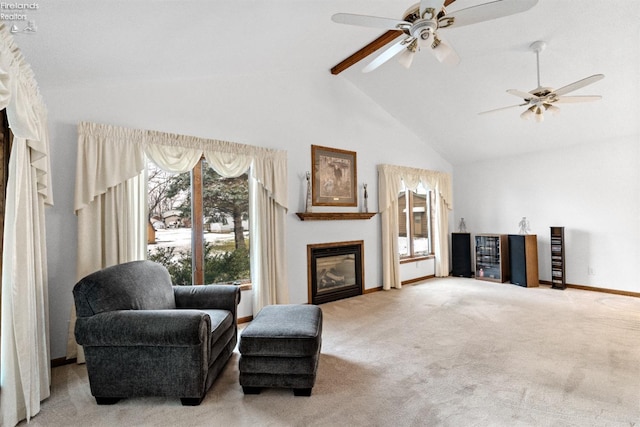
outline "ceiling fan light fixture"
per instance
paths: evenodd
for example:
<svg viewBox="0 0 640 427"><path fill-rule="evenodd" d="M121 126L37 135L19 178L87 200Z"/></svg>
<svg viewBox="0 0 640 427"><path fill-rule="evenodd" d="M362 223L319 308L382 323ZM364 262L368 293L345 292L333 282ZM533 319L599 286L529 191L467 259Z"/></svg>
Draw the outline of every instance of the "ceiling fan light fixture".
<svg viewBox="0 0 640 427"><path fill-rule="evenodd" d="M415 50L410 50L412 49L408 48L403 52L402 52L398 58L398 62L404 67L408 69L411 65L415 56Z"/></svg>
<svg viewBox="0 0 640 427"><path fill-rule="evenodd" d="M536 107L535 108L535 114L534 114L536 122L543 122L544 120L544 107L542 106L538 106Z"/></svg>
<svg viewBox="0 0 640 427"><path fill-rule="evenodd" d="M527 109L519 116L524 120L530 120L534 115L534 108L536 107L531 107Z"/></svg>
<svg viewBox="0 0 640 427"><path fill-rule="evenodd" d="M550 104L546 105L545 105L547 112L548 110L551 114L556 115L560 113L560 108Z"/></svg>

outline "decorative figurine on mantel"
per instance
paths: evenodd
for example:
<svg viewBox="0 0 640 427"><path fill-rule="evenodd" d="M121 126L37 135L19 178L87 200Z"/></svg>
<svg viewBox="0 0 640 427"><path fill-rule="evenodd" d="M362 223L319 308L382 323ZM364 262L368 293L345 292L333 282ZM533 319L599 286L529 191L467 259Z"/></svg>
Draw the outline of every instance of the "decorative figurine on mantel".
<svg viewBox="0 0 640 427"><path fill-rule="evenodd" d="M464 218L462 217L459 222L458 228L458 232L463 233L467 233L466 224Z"/></svg>
<svg viewBox="0 0 640 427"><path fill-rule="evenodd" d="M364 198L364 212L367 213L368 213L368 199L367 184L365 183L363 184Z"/></svg>
<svg viewBox="0 0 640 427"><path fill-rule="evenodd" d="M530 229L529 222L526 217L522 217L521 221L519 223L519 228L520 226L519 233L520 234L529 234Z"/></svg>
<svg viewBox="0 0 640 427"><path fill-rule="evenodd" d="M307 188L305 206L305 212L308 213L312 212L312 191L310 178L311 178L310 172L306 171L306 178Z"/></svg>

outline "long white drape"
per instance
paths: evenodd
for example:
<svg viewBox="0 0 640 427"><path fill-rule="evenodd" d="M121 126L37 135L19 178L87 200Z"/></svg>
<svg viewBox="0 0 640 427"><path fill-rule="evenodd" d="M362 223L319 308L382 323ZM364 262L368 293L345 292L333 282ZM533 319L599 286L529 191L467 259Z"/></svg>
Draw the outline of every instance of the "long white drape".
<svg viewBox="0 0 640 427"><path fill-rule="evenodd" d="M435 207L433 244L435 259L435 276L444 277L449 274L448 239L448 211L452 209L451 180L449 174L440 172L407 167L388 165L378 165L379 190L379 210L381 215L382 227L383 275L383 289L401 288L398 243L399 228L398 217L398 196L404 185L408 189L415 190L420 183L435 192Z"/></svg>
<svg viewBox="0 0 640 427"><path fill-rule="evenodd" d="M80 123L78 127L78 152L75 206L79 228L78 253L87 253L87 259L78 259L78 278L111 264L144 258L146 254L146 236L143 230L146 223L146 198L142 185L128 184L137 188L128 195L122 189L120 198L114 195L109 209L105 209L103 198L128 181L138 179L144 171L144 153L162 169L172 172L185 172L191 170L203 155L211 167L222 176L233 177L249 171L250 191L250 218L251 270L254 295L254 313L267 304L288 303L288 286L286 278L286 260L284 225L286 214L287 180L286 152L229 142L154 131L138 130L93 123ZM81 350L77 348L73 335L74 312L70 324L67 358L77 355L81 362ZM107 227L107 223L133 230L136 234L120 235L116 228ZM127 247L133 242L122 242L124 236L132 236L127 240L135 240L136 248ZM103 236L99 241L94 240L98 232Z"/></svg>
<svg viewBox="0 0 640 427"><path fill-rule="evenodd" d="M146 234L146 181L144 175L144 153L129 140L141 137L143 132L127 132L114 128L104 129L99 126L89 124L78 131L78 143L75 208L78 219L78 252L76 270L77 280L95 271L112 265L135 260L144 259L146 252L145 240ZM67 358L76 357L79 362L84 362L84 355L81 347L76 345L74 336L75 320L75 307L72 303L67 346ZM82 180L79 186L78 179Z"/></svg>
<svg viewBox="0 0 640 427"><path fill-rule="evenodd" d="M6 109L8 121L14 138L10 155L6 202L2 265L2 299L0 336L0 425L12 426L24 419L29 419L40 411L40 402L50 395L50 371L48 294L45 219L44 206L53 204L49 171L49 147L46 110L31 70L4 25L0 23L0 110Z"/></svg>

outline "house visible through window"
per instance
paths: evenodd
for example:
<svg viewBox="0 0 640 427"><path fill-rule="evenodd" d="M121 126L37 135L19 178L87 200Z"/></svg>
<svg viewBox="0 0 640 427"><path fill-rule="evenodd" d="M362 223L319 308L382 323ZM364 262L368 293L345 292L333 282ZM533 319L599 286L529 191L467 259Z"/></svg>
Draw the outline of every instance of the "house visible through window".
<svg viewBox="0 0 640 427"><path fill-rule="evenodd" d="M403 259L415 258L426 256L432 253L431 240L431 193L421 185L415 191L407 189L402 190L399 195L398 204L399 234L398 239L399 256Z"/></svg>
<svg viewBox="0 0 640 427"><path fill-rule="evenodd" d="M247 174L232 178L223 178L207 165L203 158L190 173L174 174L164 172L151 162L147 165L148 181L148 258L166 266L175 285L224 283L250 283L248 233L249 192Z"/></svg>

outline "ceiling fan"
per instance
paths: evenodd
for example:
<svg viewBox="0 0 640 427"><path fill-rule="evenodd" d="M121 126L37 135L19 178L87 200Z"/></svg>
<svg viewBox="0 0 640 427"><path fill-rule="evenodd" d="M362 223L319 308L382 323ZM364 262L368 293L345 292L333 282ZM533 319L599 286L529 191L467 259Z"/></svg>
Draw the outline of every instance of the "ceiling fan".
<svg viewBox="0 0 640 427"><path fill-rule="evenodd" d="M499 0L470 7L447 14L444 8L445 0L423 0L412 6L405 12L403 20L372 16L344 13L337 13L332 16L332 20L337 23L401 31L402 39L391 45L364 68L363 72L372 71L395 56L402 53L398 60L407 68L411 65L415 53L421 49L429 49L439 61L454 65L458 63L460 59L455 51L439 33L439 29L459 27L523 12L534 6L539 0Z"/></svg>
<svg viewBox="0 0 640 427"><path fill-rule="evenodd" d="M560 103L571 103L595 101L603 98L597 95L565 96L566 94L598 81L604 78L604 74L596 74L591 76L554 90L549 87L541 87L540 79L539 53L545 49L546 45L545 41L536 41L529 46L536 53L537 71L537 79L538 87L528 92L512 89L507 90L508 93L522 98L524 102L519 104L482 112L478 114L485 114L512 108L527 106L526 110L519 116L526 121L534 117L536 121L541 122L544 120L544 112L548 111L553 114L557 114L561 110L553 104Z"/></svg>

